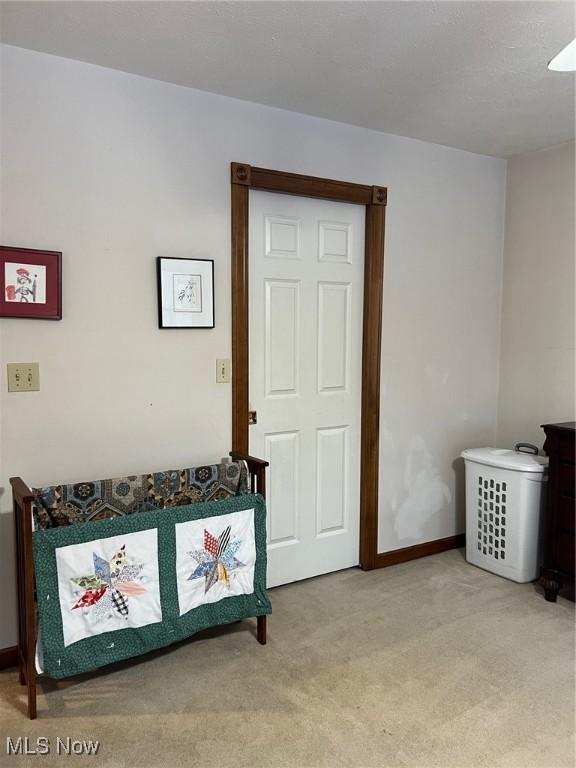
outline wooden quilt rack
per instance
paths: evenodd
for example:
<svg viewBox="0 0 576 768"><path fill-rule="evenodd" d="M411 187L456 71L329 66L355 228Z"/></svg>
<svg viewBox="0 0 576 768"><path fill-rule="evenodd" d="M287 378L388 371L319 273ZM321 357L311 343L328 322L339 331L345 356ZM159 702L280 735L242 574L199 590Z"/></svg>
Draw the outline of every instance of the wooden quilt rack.
<svg viewBox="0 0 576 768"><path fill-rule="evenodd" d="M17 609L18 615L17 653L20 685L27 686L27 702L29 719L37 719L37 702L36 689L37 675L35 658L37 638L35 581L32 536L33 531L32 524L35 497L33 492L20 477L10 478L13 500L16 558ZM265 470L269 462L233 451L229 454L234 461L245 461L248 468L250 493L259 493L264 499L266 494L266 483ZM266 644L266 616L257 616L257 639L260 644Z"/></svg>

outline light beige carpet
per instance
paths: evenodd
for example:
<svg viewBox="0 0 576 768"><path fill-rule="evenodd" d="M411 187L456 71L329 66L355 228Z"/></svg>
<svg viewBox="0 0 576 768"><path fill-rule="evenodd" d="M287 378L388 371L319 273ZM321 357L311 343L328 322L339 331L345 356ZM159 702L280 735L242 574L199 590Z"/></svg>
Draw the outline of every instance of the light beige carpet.
<svg viewBox="0 0 576 768"><path fill-rule="evenodd" d="M535 585L518 585L467 565L458 550L367 574L355 569L272 590L274 614L269 620L269 645L257 645L250 622L212 631L178 647L101 673L62 683L42 682L38 720L31 724L24 715L24 693L13 670L0 673L0 761L6 766L50 764L57 756L21 758L6 755L6 736L55 737L100 740L98 757L67 758L69 764L112 766L192 766L225 768L303 766L374 766L469 767L559 768L574 765L574 603L560 597L558 604L547 603Z"/></svg>

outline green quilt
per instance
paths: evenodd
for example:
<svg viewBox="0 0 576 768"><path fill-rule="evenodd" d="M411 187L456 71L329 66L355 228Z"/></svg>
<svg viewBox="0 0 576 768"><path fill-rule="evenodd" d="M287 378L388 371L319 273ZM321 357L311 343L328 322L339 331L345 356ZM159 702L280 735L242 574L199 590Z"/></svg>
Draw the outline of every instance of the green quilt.
<svg viewBox="0 0 576 768"><path fill-rule="evenodd" d="M209 627L271 613L271 606L266 591L266 513L263 498L255 495L244 495L232 499L151 511L98 522L36 531L33 536L40 637L45 672L54 679L72 676L175 643Z"/></svg>

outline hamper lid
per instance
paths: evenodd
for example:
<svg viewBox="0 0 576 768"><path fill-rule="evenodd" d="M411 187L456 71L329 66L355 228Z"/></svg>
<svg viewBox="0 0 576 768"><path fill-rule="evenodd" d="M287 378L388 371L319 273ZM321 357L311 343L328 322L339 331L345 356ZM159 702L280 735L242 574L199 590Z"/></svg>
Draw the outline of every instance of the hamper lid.
<svg viewBox="0 0 576 768"><path fill-rule="evenodd" d="M496 449L488 447L486 448L477 448L467 449L462 452L461 456L466 460L482 464L516 471L541 473L545 471L548 465L548 458L517 451L506 449Z"/></svg>

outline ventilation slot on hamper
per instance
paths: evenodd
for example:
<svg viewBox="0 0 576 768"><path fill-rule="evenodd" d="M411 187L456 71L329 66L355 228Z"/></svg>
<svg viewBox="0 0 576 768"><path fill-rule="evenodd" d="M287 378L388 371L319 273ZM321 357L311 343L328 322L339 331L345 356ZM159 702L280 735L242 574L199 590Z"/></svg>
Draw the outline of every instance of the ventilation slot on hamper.
<svg viewBox="0 0 576 768"><path fill-rule="evenodd" d="M506 528L506 482L497 482L493 479L486 479L479 475L478 484L477 516L478 516L477 548L483 555L498 560L505 560Z"/></svg>

